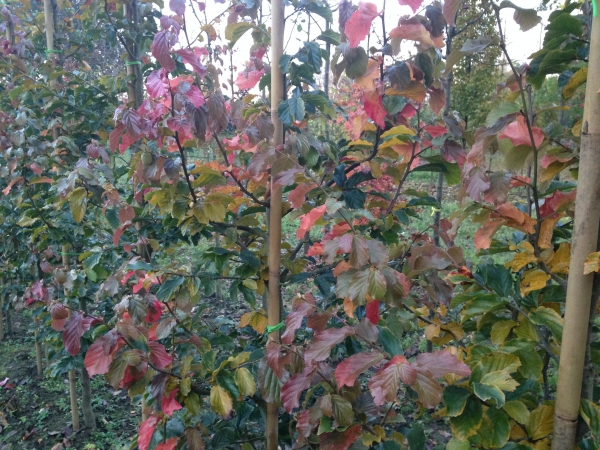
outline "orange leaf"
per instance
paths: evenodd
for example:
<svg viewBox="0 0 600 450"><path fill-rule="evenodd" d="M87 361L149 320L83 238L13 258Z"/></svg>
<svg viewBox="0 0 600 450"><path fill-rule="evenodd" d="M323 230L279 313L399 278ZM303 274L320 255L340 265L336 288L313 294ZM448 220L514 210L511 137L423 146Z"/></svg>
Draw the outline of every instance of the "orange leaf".
<svg viewBox="0 0 600 450"><path fill-rule="evenodd" d="M505 220L501 218L491 218L479 229L477 231L474 237L474 241L476 250L487 249L490 247L492 238L497 231L505 222Z"/></svg>
<svg viewBox="0 0 600 450"><path fill-rule="evenodd" d="M503 132L499 135L499 139L507 138L511 140L512 144L516 146L521 145L532 146L531 138L529 132L524 116L519 115L516 122L509 124ZM539 148L544 139L544 134L540 128L532 127L533 138L536 148Z"/></svg>
<svg viewBox="0 0 600 450"><path fill-rule="evenodd" d="M308 192L318 186L313 182L310 183L301 183L289 193L288 198L292 207L296 209L301 208L305 201L305 197Z"/></svg>
<svg viewBox="0 0 600 450"><path fill-rule="evenodd" d="M538 242L539 247L543 249L552 248L552 242L551 242L554 229L557 223L563 216L563 214L555 216L547 218L542 222L539 235Z"/></svg>
<svg viewBox="0 0 600 450"><path fill-rule="evenodd" d="M313 209L308 213L302 216L301 222L296 234L298 239L304 239L306 234L318 219L322 217L326 210L326 205L322 205Z"/></svg>
<svg viewBox="0 0 600 450"><path fill-rule="evenodd" d="M404 23L397 27L393 29L389 32L389 36L393 38L411 40L419 42L425 46L433 46L434 43L429 32L424 26L424 25L420 23Z"/></svg>
<svg viewBox="0 0 600 450"><path fill-rule="evenodd" d="M383 102L383 96L376 90L372 90L374 91L364 92L363 96L364 108L365 111L372 120L383 129L385 126L385 118L387 114Z"/></svg>

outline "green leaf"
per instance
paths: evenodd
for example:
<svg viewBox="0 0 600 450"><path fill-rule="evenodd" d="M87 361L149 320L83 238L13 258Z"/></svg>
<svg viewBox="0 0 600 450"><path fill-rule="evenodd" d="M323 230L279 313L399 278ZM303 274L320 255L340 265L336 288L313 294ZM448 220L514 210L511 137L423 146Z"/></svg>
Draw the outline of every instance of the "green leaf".
<svg viewBox="0 0 600 450"><path fill-rule="evenodd" d="M341 44L341 34L331 29L327 29L316 38L317 40L321 40L332 45L337 46Z"/></svg>
<svg viewBox="0 0 600 450"><path fill-rule="evenodd" d="M427 164L421 165L411 170L414 172L441 172L449 185L451 186L459 184L461 181L461 170L457 163L452 163L448 162L440 155L433 156L420 158L430 162Z"/></svg>
<svg viewBox="0 0 600 450"><path fill-rule="evenodd" d="M229 48L232 49L237 42L247 31L255 28L255 25L251 23L240 22L238 23L232 23L227 25L225 29L225 39L229 41Z"/></svg>
<svg viewBox="0 0 600 450"><path fill-rule="evenodd" d="M184 277L172 277L163 283L156 294L157 299L161 301L167 301L171 296L176 288L182 284L184 280Z"/></svg>
<svg viewBox="0 0 600 450"><path fill-rule="evenodd" d="M577 18L567 13L562 13L554 18L547 26L544 38L544 47L548 48L548 44L555 39L559 42L563 42L571 35L578 37L581 37L583 32L583 27L581 21Z"/></svg>
<svg viewBox="0 0 600 450"><path fill-rule="evenodd" d="M278 114L281 121L286 125L291 126L295 120L303 120L305 112L304 106L304 102L298 94L297 90L290 99L283 101L279 105L278 110Z"/></svg>
<svg viewBox="0 0 600 450"><path fill-rule="evenodd" d="M316 2L311 2L306 5L306 10L310 12L314 13L322 17L327 21L331 23L333 21L332 10L329 6L322 5Z"/></svg>
<svg viewBox="0 0 600 450"><path fill-rule="evenodd" d="M352 405L348 400L344 398L339 395L332 395L331 400L333 416L338 424L342 427L346 427L350 425L354 422L354 415Z"/></svg>
<svg viewBox="0 0 600 450"><path fill-rule="evenodd" d="M350 49L346 54L344 61L347 65L346 66L346 74L349 78L354 79L364 75L366 73L368 62L368 57L365 50L360 46L354 49Z"/></svg>
<svg viewBox="0 0 600 450"><path fill-rule="evenodd" d="M457 438L453 437L446 445L446 450L470 450L471 446L469 442L467 441L464 442L457 439Z"/></svg>
<svg viewBox="0 0 600 450"><path fill-rule="evenodd" d="M279 62L279 66L283 74L287 74L289 70L290 63L293 58L293 56L285 54L284 54L280 57Z"/></svg>
<svg viewBox="0 0 600 450"><path fill-rule="evenodd" d="M527 407L521 401L517 400L512 400L507 402L506 402L503 408L509 415L512 418L517 422L524 425L528 423L529 419L530 413Z"/></svg>
<svg viewBox="0 0 600 450"><path fill-rule="evenodd" d="M482 438L482 443L484 448L501 448L508 442L510 433L509 417L503 410L491 407L486 411L484 420L478 432L478 436Z"/></svg>
<svg viewBox="0 0 600 450"><path fill-rule="evenodd" d="M24 88L23 86L19 86L14 88L9 91L9 96L10 100L14 101L15 100L21 95L24 90Z"/></svg>
<svg viewBox="0 0 600 450"><path fill-rule="evenodd" d="M242 396L247 396L252 397L256 391L256 386L254 378L250 371L244 367L240 367L235 372L235 382Z"/></svg>
<svg viewBox="0 0 600 450"><path fill-rule="evenodd" d="M505 402L505 395L498 387L479 383L473 383L472 386L475 394L483 401L487 401L491 399L494 399L496 403L496 407L502 407Z"/></svg>
<svg viewBox="0 0 600 450"><path fill-rule="evenodd" d="M600 440L600 407L588 400L583 399L581 403L580 414L581 416L589 427L592 434L597 441Z"/></svg>
<svg viewBox="0 0 600 450"><path fill-rule="evenodd" d="M484 36L477 39L467 39L459 51L465 54L478 52L482 51L493 42L493 38L490 36Z"/></svg>
<svg viewBox="0 0 600 450"><path fill-rule="evenodd" d="M500 8L513 8L515 12L513 17L515 21L520 27L521 31L527 31L536 26L541 22L541 18L534 9L525 9L517 6L513 3L507 0L503 0L500 5Z"/></svg>
<svg viewBox="0 0 600 450"><path fill-rule="evenodd" d="M416 422L411 428L410 432L408 433L407 438L410 448L410 450L425 450L426 446L427 438L426 438L423 426L421 423Z"/></svg>
<svg viewBox="0 0 600 450"><path fill-rule="evenodd" d="M322 112L333 118L335 115L335 111L332 106L330 100L320 91L315 91L313 92L304 92L301 96L305 103L313 106L317 108Z"/></svg>
<svg viewBox="0 0 600 450"><path fill-rule="evenodd" d="M486 127L491 127L500 119L512 114L519 113L520 107L516 103L504 102L493 109L489 113L486 119Z"/></svg>
<svg viewBox="0 0 600 450"><path fill-rule="evenodd" d="M466 441L471 436L475 435L483 420L483 409L479 400L472 396L470 396L464 409L462 414L459 416L450 418L452 432L455 438L462 441Z"/></svg>
<svg viewBox="0 0 600 450"><path fill-rule="evenodd" d="M470 394L468 390L464 388L458 386L450 385L445 388L442 395L442 400L446 408L446 414L450 417L460 416L463 412Z"/></svg>
<svg viewBox="0 0 600 450"><path fill-rule="evenodd" d="M74 190L69 194L68 199L71 212L76 223L80 223L85 215L87 208L87 192L85 188L79 187Z"/></svg>
<svg viewBox="0 0 600 450"><path fill-rule="evenodd" d="M563 326L563 318L553 309L541 306L536 309L536 310L529 313L529 318L534 324L548 327L554 337L558 342L560 344L562 340Z"/></svg>

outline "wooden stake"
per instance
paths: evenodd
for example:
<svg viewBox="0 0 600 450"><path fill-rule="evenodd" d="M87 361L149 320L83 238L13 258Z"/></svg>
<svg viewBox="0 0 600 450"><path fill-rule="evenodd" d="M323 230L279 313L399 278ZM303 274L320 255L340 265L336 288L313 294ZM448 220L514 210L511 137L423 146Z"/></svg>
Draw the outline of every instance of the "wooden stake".
<svg viewBox="0 0 600 450"><path fill-rule="evenodd" d="M571 254L558 378L552 445L552 450L574 449L575 445L577 425L579 413L588 328L592 297L593 274L583 275L584 260L597 248L600 217L600 153L600 68L600 17L593 17L590 44L588 73L581 140L579 171Z"/></svg>
<svg viewBox="0 0 600 450"><path fill-rule="evenodd" d="M5 300L5 296L4 292L5 286L5 278L3 277L0 282L1 286L0 285L0 289L2 289L2 293L0 295L0 341L4 340L5 334L4 328L3 317L4 316L3 311Z"/></svg>
<svg viewBox="0 0 600 450"><path fill-rule="evenodd" d="M76 376L75 369L73 369L68 372L70 397L71 409L73 432L77 432L79 429L79 421L78 406L76 382ZM62 260L64 268L68 272L70 269L70 265L68 253L69 253L69 245L62 245ZM64 292L66 297L68 294L68 290L65 288ZM68 309L69 317L71 316L71 311L72 310Z"/></svg>
<svg viewBox="0 0 600 450"><path fill-rule="evenodd" d="M281 320L280 267L281 261L281 235L282 213L282 191L281 186L275 186L273 182L277 173L271 172L271 188L269 226L269 276L268 299L268 326L276 326ZM271 59L272 63L271 76L271 116L274 127L273 144L276 148L284 143L284 132L283 125L278 116L278 105L283 100L284 88L284 77L279 66L279 61L283 53L284 27L284 5L283 0L271 0L272 11L271 36ZM267 403L266 430L266 450L278 450L278 405L274 403ZM279 330L269 333L269 340L279 342Z"/></svg>

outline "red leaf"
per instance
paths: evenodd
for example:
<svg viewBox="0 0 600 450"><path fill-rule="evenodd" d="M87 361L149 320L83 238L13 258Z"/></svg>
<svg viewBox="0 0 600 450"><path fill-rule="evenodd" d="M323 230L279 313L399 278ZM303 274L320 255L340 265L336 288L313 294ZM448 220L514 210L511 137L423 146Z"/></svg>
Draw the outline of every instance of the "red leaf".
<svg viewBox="0 0 600 450"><path fill-rule="evenodd" d="M355 354L344 360L336 367L335 376L339 389L343 386L353 386L357 377L372 367L377 365L383 358L383 355L377 351L373 351L370 353L361 353Z"/></svg>
<svg viewBox="0 0 600 450"><path fill-rule="evenodd" d="M155 450L174 450L179 440L179 438L178 437L169 438L166 442L158 444L155 448Z"/></svg>
<svg viewBox="0 0 600 450"><path fill-rule="evenodd" d="M176 411L182 409L181 405L176 399L176 395L179 389L175 389L168 394L164 396L161 403L161 409L167 416L171 416L175 410Z"/></svg>
<svg viewBox="0 0 600 450"><path fill-rule="evenodd" d="M288 194L288 199L290 203L293 208L298 209L302 207L305 202L305 198L306 194L317 186L317 184L313 182L309 183L301 183Z"/></svg>
<svg viewBox="0 0 600 450"><path fill-rule="evenodd" d="M368 302L366 305L366 316L367 318L372 324L377 325L379 322L380 317L379 312L380 304L380 300L373 300L375 301Z"/></svg>
<svg viewBox="0 0 600 450"><path fill-rule="evenodd" d="M174 52L182 57L183 61L191 65L193 69L193 71L197 73L202 77L206 74L206 70L205 66L201 63L199 58L197 54L193 51L188 49L181 49Z"/></svg>
<svg viewBox="0 0 600 450"><path fill-rule="evenodd" d="M487 221L482 227L477 230L474 237L474 242L476 250L487 249L490 247L493 236L497 231L506 221L500 218L492 218Z"/></svg>
<svg viewBox="0 0 600 450"><path fill-rule="evenodd" d="M169 40L171 33L167 31L160 31L155 34L154 39L151 45L151 50L152 54L161 65L164 68L169 71L175 70L176 66L175 62L171 56L170 52L171 48L171 44Z"/></svg>
<svg viewBox="0 0 600 450"><path fill-rule="evenodd" d="M321 206L314 208L308 213L302 216L301 222L296 234L297 239L304 239L306 234L315 223L318 219L322 217L326 210L326 205L321 205Z"/></svg>
<svg viewBox="0 0 600 450"><path fill-rule="evenodd" d="M346 450L361 436L362 428L360 425L356 424L350 427L343 432L334 431L329 433L324 433L320 435L320 450Z"/></svg>
<svg viewBox="0 0 600 450"><path fill-rule="evenodd" d="M160 369L162 369L172 363L173 358L166 351L164 346L160 343L151 341L148 344L150 351L150 360L154 365Z"/></svg>
<svg viewBox="0 0 600 450"><path fill-rule="evenodd" d="M151 98L156 98L163 97L167 91L168 86L164 81L162 75L162 70L155 70L150 74L146 80L146 88L148 93Z"/></svg>
<svg viewBox="0 0 600 450"><path fill-rule="evenodd" d="M110 150L114 152L115 151L117 150L119 146L119 142L125 130L125 125L120 122L115 125L115 127L109 136L109 144Z"/></svg>
<svg viewBox="0 0 600 450"><path fill-rule="evenodd" d="M281 336L281 342L288 345L293 342L295 331L300 328L301 325L304 318L313 313L315 309L314 301L314 297L310 296L311 297L296 297L293 302L292 306L292 310L285 320L286 326L286 331Z"/></svg>
<svg viewBox="0 0 600 450"><path fill-rule="evenodd" d="M366 37L369 32L373 20L378 16L377 7L375 4L368 2L359 2L358 9L352 15L345 25L345 33L349 39L349 43L351 48L357 47L362 40Z"/></svg>
<svg viewBox="0 0 600 450"><path fill-rule="evenodd" d="M387 364L374 375L369 382L369 386L375 405L380 406L389 401L393 401L396 397L397 392L400 380L406 384L412 384L416 381L417 373L414 367L409 364L404 356L397 355Z"/></svg>
<svg viewBox="0 0 600 450"><path fill-rule="evenodd" d="M83 335L90 327L96 319L89 317L85 317L80 313L76 312L71 317L66 325L63 335L63 342L66 349L73 357L80 352L81 346L80 340Z"/></svg>
<svg viewBox="0 0 600 450"><path fill-rule="evenodd" d="M429 31L425 28L423 24L419 23L412 23L403 23L399 26L393 29L389 32L389 36L393 38L411 40L419 42L425 46L433 46L434 44Z"/></svg>
<svg viewBox="0 0 600 450"><path fill-rule="evenodd" d="M438 137L446 133L447 131L446 127L438 125L429 125L424 128L424 130L428 133L434 138Z"/></svg>
<svg viewBox="0 0 600 450"><path fill-rule="evenodd" d="M429 371L434 378L439 378L449 373L453 373L463 377L469 376L472 372L466 364L458 360L456 356L445 350L440 350L429 353L422 353L417 356L414 364Z"/></svg>
<svg viewBox="0 0 600 450"><path fill-rule="evenodd" d="M532 146L531 140L525 117L519 114L516 121L508 125L498 137L500 139L509 138L512 144L516 146L521 145ZM532 132L536 148L539 148L544 139L544 134L541 129L532 126Z"/></svg>
<svg viewBox="0 0 600 450"><path fill-rule="evenodd" d="M162 315L161 303L154 297L148 302L148 306L147 313L145 317L145 322L153 324L159 321Z"/></svg>
<svg viewBox="0 0 600 450"><path fill-rule="evenodd" d="M114 328L104 335L96 339L88 349L85 356L84 365L86 368L90 377L91 377L97 374L105 374L109 371L109 367L115 353L118 349L118 336L116 331Z"/></svg>
<svg viewBox="0 0 600 450"><path fill-rule="evenodd" d="M306 363L323 361L328 358L333 347L343 341L348 336L354 333L354 331L351 327L345 326L341 328L331 328L319 333L315 333L313 342L306 350L304 357Z"/></svg>
<svg viewBox="0 0 600 450"><path fill-rule="evenodd" d="M480 198L483 192L490 188L490 181L484 169L478 167L470 171L469 177L467 183L466 191L470 198L476 201L480 201Z"/></svg>
<svg viewBox="0 0 600 450"><path fill-rule="evenodd" d="M140 426L138 441L137 443L139 450L148 450L151 440L157 424L158 420L157 416L153 415L143 422Z"/></svg>
<svg viewBox="0 0 600 450"><path fill-rule="evenodd" d="M169 8L179 16L183 16L185 11L185 0L170 0L169 3Z"/></svg>
<svg viewBox="0 0 600 450"><path fill-rule="evenodd" d="M548 217L550 215L559 211L563 207L570 204L575 201L576 195L576 189L568 193L566 193L559 191L555 191L551 196L544 199L544 203L540 208L540 214L542 218Z"/></svg>
<svg viewBox="0 0 600 450"><path fill-rule="evenodd" d="M424 0L399 0L399 4L402 6L410 6L414 14L418 10L421 5L423 1Z"/></svg>
<svg viewBox="0 0 600 450"><path fill-rule="evenodd" d="M419 400L425 408L431 409L436 407L441 402L443 388L426 369L416 366L416 381L410 385L418 394Z"/></svg>
<svg viewBox="0 0 600 450"><path fill-rule="evenodd" d="M463 0L444 0L443 10L443 14L446 21L449 26L455 26L455 19L459 8Z"/></svg>
<svg viewBox="0 0 600 450"><path fill-rule="evenodd" d="M372 90L374 91L364 92L363 97L364 109L368 116L381 128L385 128L385 118L387 114L383 102L383 96L379 94L378 90Z"/></svg>
<svg viewBox="0 0 600 450"><path fill-rule="evenodd" d="M57 331L64 331L64 326L68 317L68 310L62 304L58 303L53 303L50 308L50 312L52 319L52 328Z"/></svg>
<svg viewBox="0 0 600 450"><path fill-rule="evenodd" d="M311 367L306 367L301 373L297 373L288 379L281 389L281 399L286 412L291 413L293 409L299 407L299 400L302 392L310 387L311 383L311 377L315 369Z"/></svg>
<svg viewBox="0 0 600 450"><path fill-rule="evenodd" d="M253 70L249 72L239 72L235 83L239 90L245 90L252 89L260 80L264 74L264 69L259 71Z"/></svg>

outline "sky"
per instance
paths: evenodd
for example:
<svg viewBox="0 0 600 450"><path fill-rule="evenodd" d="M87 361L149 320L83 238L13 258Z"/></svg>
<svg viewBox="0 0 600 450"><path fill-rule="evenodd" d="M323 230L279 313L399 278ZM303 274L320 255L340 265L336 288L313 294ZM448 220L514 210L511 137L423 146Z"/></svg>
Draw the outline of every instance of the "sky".
<svg viewBox="0 0 600 450"><path fill-rule="evenodd" d="M543 36L543 30L550 12L546 11L537 13L543 18L541 24L526 32L522 32L512 18L515 10L506 8L501 11L508 52L512 59L519 62L527 61L530 55L540 49ZM285 35L286 53L294 53L297 48L301 47L303 42L307 40L307 24L303 14L304 21L296 20L297 16L292 15L286 22L286 31ZM369 0L381 10L386 1L386 27L388 31L396 26L399 16L413 16L412 8L406 6L400 6L396 0ZM248 58L252 40L249 33L236 44L234 62L238 72L242 70L245 62ZM206 0L206 14L209 20L225 10L227 3L217 3L213 0ZM188 6L186 10L186 19L190 36L196 35L199 27ZM542 0L513 0L514 4L522 8L537 8ZM325 23L323 19L311 22L311 38L316 37L320 32L319 27L324 29ZM226 23L226 16L218 23L215 27L223 36ZM337 29L337 12L334 12L334 29ZM292 12L293 8L289 5L286 9L286 16ZM263 6L268 14L269 3L264 1ZM167 7L162 13L166 14L172 14ZM380 32L380 26L376 24L373 29ZM361 45L365 46L367 42L363 41ZM412 43L408 42L408 47L412 47ZM430 2L425 0L424 5ZM298 26L302 27L300 32Z"/></svg>

